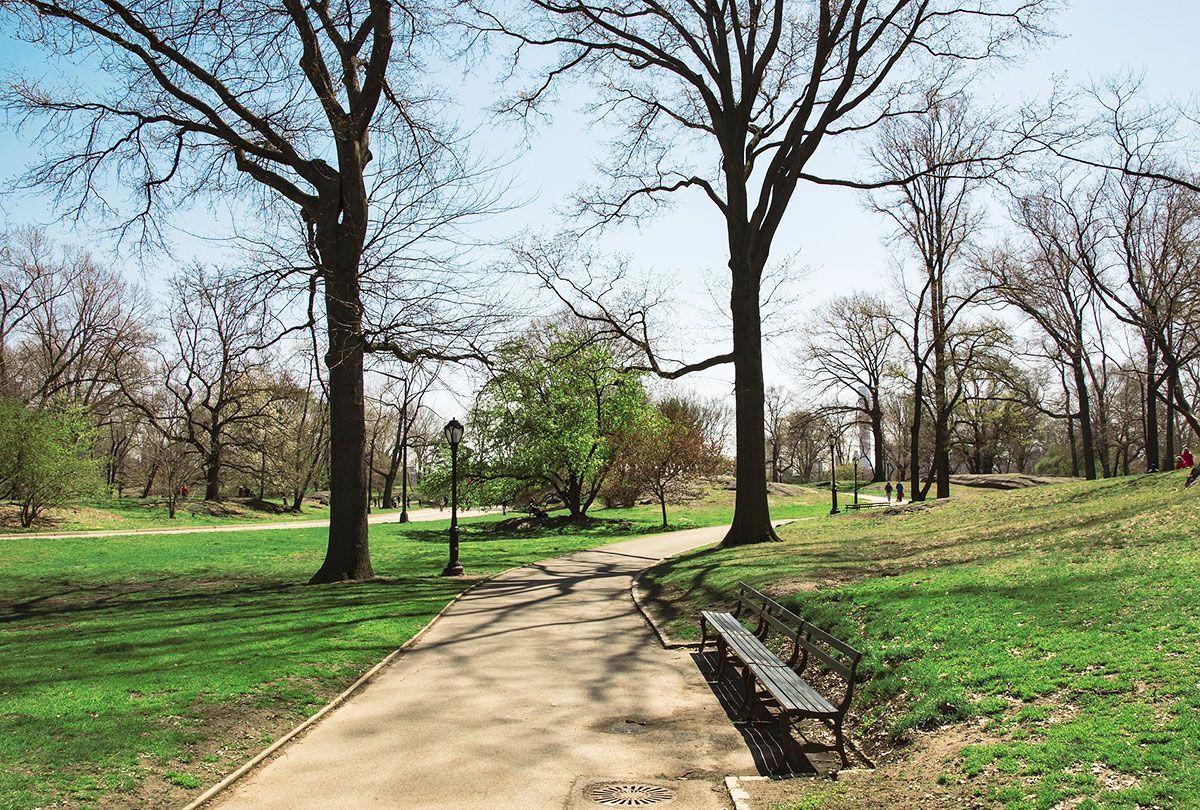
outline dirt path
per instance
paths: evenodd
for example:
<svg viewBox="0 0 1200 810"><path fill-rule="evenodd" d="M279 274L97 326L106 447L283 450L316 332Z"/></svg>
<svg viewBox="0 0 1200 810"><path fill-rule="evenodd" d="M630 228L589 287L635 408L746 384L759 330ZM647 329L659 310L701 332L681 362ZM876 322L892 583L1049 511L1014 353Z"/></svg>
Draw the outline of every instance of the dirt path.
<svg viewBox="0 0 1200 810"><path fill-rule="evenodd" d="M119 537L147 535L176 535L214 533L236 531L258 531L315 528L323 528L329 525L328 519L274 522L232 522L222 525L192 527L100 530L48 533L35 532L0 535L0 541L30 538L61 539ZM410 522L449 520L449 510L430 509L409 510ZM368 515L368 523L373 524L399 523L400 512ZM460 510L459 517L473 517L489 513L481 510Z"/></svg>
<svg viewBox="0 0 1200 810"><path fill-rule="evenodd" d="M726 528L720 527L638 538L524 567L484 583L447 611L421 641L340 708L225 795L221 808L436 808L440 810L602 807L587 795L596 785L613 782L651 783L675 792L674 806L701 809L730 807L721 777L755 772L754 759L687 651L662 650L634 606L629 592L631 576L657 559L719 540Z"/></svg>

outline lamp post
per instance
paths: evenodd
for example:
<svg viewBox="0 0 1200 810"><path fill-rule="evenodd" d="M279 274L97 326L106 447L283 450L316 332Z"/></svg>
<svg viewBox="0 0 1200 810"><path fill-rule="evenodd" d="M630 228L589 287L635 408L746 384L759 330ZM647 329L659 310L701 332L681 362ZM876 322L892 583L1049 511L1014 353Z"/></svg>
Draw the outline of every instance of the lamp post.
<svg viewBox="0 0 1200 810"><path fill-rule="evenodd" d="M451 486L451 522L449 532L449 560L442 573L443 576L459 576L465 572L459 561L459 531L457 521L457 462L458 448L463 436L464 426L453 418L444 428L444 434L450 447L452 464L451 473L452 477Z"/></svg>
<svg viewBox="0 0 1200 810"><path fill-rule="evenodd" d="M854 507L858 508L859 470L859 459L856 455L854 462L854 488L853 499Z"/></svg>
<svg viewBox="0 0 1200 810"><path fill-rule="evenodd" d="M836 468L835 447L836 435L831 432L828 437L829 441L831 464L831 489L832 507L829 515L835 515L840 513L838 506L838 494L836 476Z"/></svg>

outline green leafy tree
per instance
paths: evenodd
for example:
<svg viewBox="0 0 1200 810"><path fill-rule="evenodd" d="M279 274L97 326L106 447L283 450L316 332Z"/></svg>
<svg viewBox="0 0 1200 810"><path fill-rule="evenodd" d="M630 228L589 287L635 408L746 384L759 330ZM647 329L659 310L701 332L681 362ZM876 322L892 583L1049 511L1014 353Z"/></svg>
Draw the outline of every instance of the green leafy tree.
<svg viewBox="0 0 1200 810"><path fill-rule="evenodd" d="M468 475L479 482L495 482L509 489L518 482L526 487L551 490L574 518L585 516L609 474L626 428L649 409L640 376L620 370L621 363L611 348L584 327L569 323L542 323L498 349L495 375L483 386L477 398L468 429L472 431L473 460Z"/></svg>
<svg viewBox="0 0 1200 810"><path fill-rule="evenodd" d="M523 482L504 475L496 476L483 469L477 454L465 444L459 448L458 471L458 505L463 508L477 508L509 505L517 502L521 495L528 491L528 486ZM416 490L421 498L429 502L440 502L443 497L449 498L451 493L451 460L449 448L444 445L438 452L432 465L421 478Z"/></svg>
<svg viewBox="0 0 1200 810"><path fill-rule="evenodd" d="M60 505L97 489L100 481L96 463L89 455L95 440L95 431L81 408L52 406L44 408L29 408L16 400L2 400L0 404L0 476L6 496L20 505L21 526L30 528L47 506Z"/></svg>

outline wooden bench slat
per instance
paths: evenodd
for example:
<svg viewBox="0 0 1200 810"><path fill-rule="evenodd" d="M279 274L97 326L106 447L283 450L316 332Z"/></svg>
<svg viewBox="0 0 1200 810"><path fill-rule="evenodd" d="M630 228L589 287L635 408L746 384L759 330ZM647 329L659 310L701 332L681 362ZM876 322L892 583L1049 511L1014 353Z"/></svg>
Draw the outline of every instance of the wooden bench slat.
<svg viewBox="0 0 1200 810"><path fill-rule="evenodd" d="M747 664L754 663L764 666L786 666L771 650L736 618L730 614L704 611L702 615L714 629L726 642L731 651L742 661Z"/></svg>
<svg viewBox="0 0 1200 810"><path fill-rule="evenodd" d="M790 713L800 713L816 717L823 716L834 716L838 714L838 709L789 667L761 667L750 665L756 677L780 705L784 709Z"/></svg>

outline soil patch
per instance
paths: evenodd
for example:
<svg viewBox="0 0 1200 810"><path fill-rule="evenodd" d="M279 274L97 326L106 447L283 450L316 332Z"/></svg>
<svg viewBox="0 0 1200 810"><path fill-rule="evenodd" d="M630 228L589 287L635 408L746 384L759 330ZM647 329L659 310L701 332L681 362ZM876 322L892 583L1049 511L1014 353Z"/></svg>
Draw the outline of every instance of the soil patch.
<svg viewBox="0 0 1200 810"><path fill-rule="evenodd" d="M170 721L183 725L195 738L181 758L160 762L143 756L140 785L132 791L105 793L98 807L113 810L152 807L182 807L295 726L322 704L336 695L338 691L314 682L300 682L290 678L287 686L310 688L315 696L314 705L285 708L263 708L255 696L246 696L242 700L216 705L198 702L187 718L174 718Z"/></svg>
<svg viewBox="0 0 1200 810"><path fill-rule="evenodd" d="M823 776L743 782L755 810L777 807L819 807L823 810L856 810L873 807L970 808L994 806L986 797L990 791L990 775L986 773L970 778L961 775L962 750L967 746L994 743L1000 740L974 724L960 724L913 736L911 745L898 752L884 751L878 755L876 770L858 769L843 771L834 780Z"/></svg>

